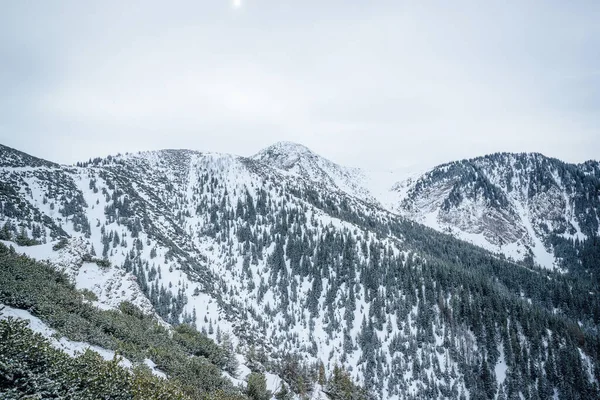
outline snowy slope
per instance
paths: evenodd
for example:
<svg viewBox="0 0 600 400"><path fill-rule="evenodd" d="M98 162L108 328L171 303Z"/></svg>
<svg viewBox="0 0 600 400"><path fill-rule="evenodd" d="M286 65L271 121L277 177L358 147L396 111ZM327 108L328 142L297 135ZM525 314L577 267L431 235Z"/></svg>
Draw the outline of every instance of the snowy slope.
<svg viewBox="0 0 600 400"><path fill-rule="evenodd" d="M26 212L3 216L15 229L25 221L25 235L47 244L17 248L37 258L48 259L71 276L78 287L93 290L105 306L114 306L123 300L135 300L146 309L148 304L139 297L140 292L167 322L191 321L215 340L223 333L232 333L234 345L244 354L250 343L263 347L275 362L285 353L299 354L305 364L323 362L328 372L339 362L348 367L353 378L364 381L364 366L357 368L363 355L361 350L344 351L344 329L332 330L332 323L339 324L341 310L312 314L304 301L315 292L315 278L295 272L295 268L304 269L311 259L307 254L296 262L287 259L283 265L276 265L273 256L279 245L289 249L290 239L281 243L273 231L287 225L297 239L305 238L305 246L315 247L319 241L344 235L357 241L352 253L361 254L358 240L384 247L398 256L409 257L398 238L380 240L358 225L335 215L342 209L356 210L362 218L389 218L383 209L371 209L364 196L349 196L347 192L365 194L356 182L362 178L356 170L344 169L301 148L297 149L286 159L273 155L273 149L253 158L179 150L171 150L124 155L96 161L81 167L64 167L39 171L18 167L6 167L0 171L12 185ZM322 276L317 309L327 309L326 292L338 302L347 296L348 287L337 288L338 275ZM355 341L361 330L360 322L368 318L372 306L358 293L352 319L358 321L345 330ZM48 246L57 244L51 226L70 235L68 254L75 253L75 259L66 262ZM109 260L111 267L105 270L83 259L92 257ZM392 316L388 323L390 330L403 324ZM383 349L393 338L389 335L381 338ZM368 254L363 254L356 261L367 264ZM462 388L458 377L453 380Z"/></svg>

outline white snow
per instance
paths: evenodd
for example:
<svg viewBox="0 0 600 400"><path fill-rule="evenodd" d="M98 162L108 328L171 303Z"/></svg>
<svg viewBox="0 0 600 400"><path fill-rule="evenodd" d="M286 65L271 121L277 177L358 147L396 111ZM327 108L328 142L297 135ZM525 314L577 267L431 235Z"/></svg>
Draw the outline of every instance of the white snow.
<svg viewBox="0 0 600 400"><path fill-rule="evenodd" d="M497 364L495 365L495 369L496 379L498 383L498 384L502 385L505 381L508 367L505 360L504 356L504 352L502 346L500 346L500 357Z"/></svg>

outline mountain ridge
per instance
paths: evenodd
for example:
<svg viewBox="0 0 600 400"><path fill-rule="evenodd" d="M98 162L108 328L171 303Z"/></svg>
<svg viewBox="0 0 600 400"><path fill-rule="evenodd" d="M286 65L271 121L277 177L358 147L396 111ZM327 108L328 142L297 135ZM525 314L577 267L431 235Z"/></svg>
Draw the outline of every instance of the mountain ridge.
<svg viewBox="0 0 600 400"><path fill-rule="evenodd" d="M574 168L589 176L600 178L600 162L591 160L578 164L566 163L556 158L546 156L541 153L518 153L500 152L441 164L409 178L396 181L391 177L380 178L385 174L369 173L359 168L345 167L330 161L301 144L282 140L248 157L228 154L185 149L167 149L96 158L95 163L105 163L125 157L160 158L162 154L194 155L202 158L209 157L217 163L238 162L247 163L258 162L263 169L265 165L288 174L294 174L313 184L321 185L329 190L335 189L361 200L425 224L439 231L449 233L490 250L518 260L529 258L547 268L560 268L561 260L555 253L552 242L557 240L542 227L553 224L541 217L541 211L528 210L528 205L512 199L509 203L507 189L498 186L501 182L489 182L488 174L511 173L515 160L528 162L534 165L557 165L561 168ZM496 207L490 211L495 214L494 218L484 217L484 210L489 210L485 204L463 202L450 208L451 194L456 204L458 187L451 193L438 193L439 198L432 197L428 200L433 204L423 203L425 198L417 196L414 192L434 173L438 174L445 169L462 167L462 175L470 168L471 179L477 181L479 165L488 163L493 159L509 159L514 161L496 166L495 172L490 169L478 179L488 179L488 183L482 183L496 193L495 201L502 201L504 209ZM564 217L562 225L574 227L580 223L577 216ZM583 235L577 234L579 239L593 237L593 231L587 231ZM559 199L556 192L553 200L570 203L569 199ZM86 162L77 165L90 165ZM36 159L38 163L45 160ZM59 164L49 163L55 167Z"/></svg>

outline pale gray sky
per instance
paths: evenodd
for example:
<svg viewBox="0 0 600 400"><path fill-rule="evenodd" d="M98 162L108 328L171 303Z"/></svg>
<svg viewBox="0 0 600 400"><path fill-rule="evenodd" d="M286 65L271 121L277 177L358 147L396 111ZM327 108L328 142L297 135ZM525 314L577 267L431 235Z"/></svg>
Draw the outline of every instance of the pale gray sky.
<svg viewBox="0 0 600 400"><path fill-rule="evenodd" d="M600 1L438 1L290 0L102 1L0 1L0 142L46 159L66 163L119 152L168 148L185 148L250 155L278 140L296 141L337 162L351 166L391 169L411 165L427 165L499 151L535 151L574 162L600 158Z"/></svg>

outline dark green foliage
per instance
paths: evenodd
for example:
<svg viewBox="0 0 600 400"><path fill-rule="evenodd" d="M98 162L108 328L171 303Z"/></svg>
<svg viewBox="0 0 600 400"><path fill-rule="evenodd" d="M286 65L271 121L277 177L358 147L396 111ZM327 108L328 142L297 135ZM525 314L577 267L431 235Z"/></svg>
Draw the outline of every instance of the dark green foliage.
<svg viewBox="0 0 600 400"><path fill-rule="evenodd" d="M292 354L284 354L273 366L274 372L288 384L293 392L302 395L308 393L312 387L311 383L317 380L316 371L305 364L302 360L300 356Z"/></svg>
<svg viewBox="0 0 600 400"><path fill-rule="evenodd" d="M88 289L82 289L78 291L82 294L82 295L85 300L90 301L98 301L98 298L96 294L90 290Z"/></svg>
<svg viewBox="0 0 600 400"><path fill-rule="evenodd" d="M53 250L56 251L63 249L68 245L68 239L64 238L61 238L57 243L52 246Z"/></svg>
<svg viewBox="0 0 600 400"><path fill-rule="evenodd" d="M187 352L196 356L201 356L206 358L216 365L222 368L226 366L226 359L224 350L213 341L189 325L182 324L175 327L173 335L173 339L181 345Z"/></svg>
<svg viewBox="0 0 600 400"><path fill-rule="evenodd" d="M107 362L96 353L88 350L74 358L52 347L46 339L27 328L27 322L9 318L0 322L0 398L5 399L41 398L106 399L124 400L147 399L190 399L174 383L155 377L146 369L139 367L130 372L118 365L119 357Z"/></svg>
<svg viewBox="0 0 600 400"><path fill-rule="evenodd" d="M15 240L16 243L21 246L31 246L35 245L40 244L39 242L34 239L29 238L24 226L22 226L20 231Z"/></svg>
<svg viewBox="0 0 600 400"><path fill-rule="evenodd" d="M365 391L354 383L347 373L336 365L334 368L332 377L330 378L325 387L324 391L331 400L368 400L369 397Z"/></svg>
<svg viewBox="0 0 600 400"><path fill-rule="evenodd" d="M412 372L413 379L425 381L424 369L430 367L434 331L448 335L443 345L457 363L467 388L481 398L490 398L497 390L492 366L496 364L502 335L509 336L503 347L510 374L503 388L509 399L519 391L535 391L540 380L550 393L563 384L566 398L592 398L598 395L598 386L586 383L586 372L578 363L570 362L563 365L571 372L564 374L581 379L576 385L573 380L559 381L554 373L546 377L542 369L546 362L544 342L549 340L548 330L561 341L552 342L552 363L560 363L555 359L560 349L575 359L580 348L596 365L600 359L600 341L596 330L600 320L600 308L597 301L589 301L599 294L598 284L571 274L556 273L494 257L482 249L406 220L392 216L381 218L374 212L357 213L334 207L324 199L326 192L316 193L307 188L295 195L312 201L315 206L334 216L356 224L384 237L403 238L403 247L413 252L407 258L394 256L371 241L358 237L358 245L368 262L356 264L365 297L370 304L369 318L364 321L358 339L362 354L359 365L364 374L366 388L376 393L382 390L382 378L388 378L388 385L401 393L406 372ZM400 329L409 329L407 318L412 307L416 307L412 329L416 328L416 341L409 339L408 343L392 342L391 352L415 361L411 367L392 367L392 375L385 373L376 332L382 331L385 313L396 313ZM337 265L344 248L328 240L326 231L313 239L315 259L312 267L313 285L327 275L327 268ZM428 398L436 398L436 389L458 399L459 391L449 387L442 388L429 384L417 392ZM313 313L321 312L316 301L309 292L307 302ZM474 355L467 350L476 343L483 353ZM351 340L345 339L344 346L347 351L353 350ZM346 304L351 304L353 291L349 289ZM467 331L473 332L475 343L465 335ZM348 233L333 230L333 234L345 237ZM351 321L352 314L348 313L344 318ZM594 254L593 249L579 254ZM331 261L319 264L321 258Z"/></svg>
<svg viewBox="0 0 600 400"><path fill-rule="evenodd" d="M285 382L282 382L281 388L274 395L277 400L292 400L294 394L290 392Z"/></svg>
<svg viewBox="0 0 600 400"><path fill-rule="evenodd" d="M248 397L252 400L267 400L271 399L272 393L267 390L266 383L266 379L264 375L260 373L252 372L247 378L247 386L245 392Z"/></svg>
<svg viewBox="0 0 600 400"><path fill-rule="evenodd" d="M177 383L184 393L194 398L200 398L213 392L236 393L230 382L221 376L221 368L227 365L226 351L209 339L188 326L182 325L176 328L172 338L168 331L151 316L145 315L131 303L122 303L119 311L102 311L83 301L82 295L69 282L66 276L45 265L10 251L6 246L0 244L0 302L13 307L25 309L43 320L59 332L72 340L85 342L114 350L133 361L141 362L146 358L150 358Z"/></svg>

